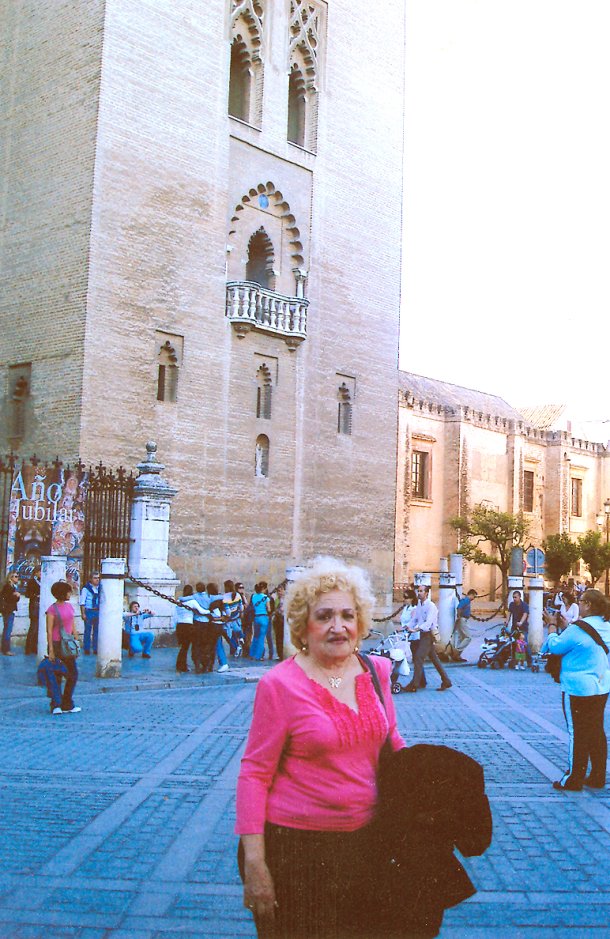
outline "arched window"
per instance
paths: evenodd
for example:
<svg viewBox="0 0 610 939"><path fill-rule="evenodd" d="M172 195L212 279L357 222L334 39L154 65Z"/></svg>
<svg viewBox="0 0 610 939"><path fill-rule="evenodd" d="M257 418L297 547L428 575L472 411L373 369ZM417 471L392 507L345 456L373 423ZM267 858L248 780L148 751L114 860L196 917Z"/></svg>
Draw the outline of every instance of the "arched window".
<svg viewBox="0 0 610 939"><path fill-rule="evenodd" d="M250 65L250 55L246 45L239 35L232 41L231 50L229 94L229 115L244 121L250 121L250 106L252 77Z"/></svg>
<svg viewBox="0 0 610 939"><path fill-rule="evenodd" d="M269 473L269 439L266 435L262 434L257 437L255 451L255 476L260 477L268 477Z"/></svg>
<svg viewBox="0 0 610 939"><path fill-rule="evenodd" d="M165 402L175 402L177 398L178 370L178 362L176 351L168 339L161 347L158 356L158 367L157 400Z"/></svg>
<svg viewBox="0 0 610 939"><path fill-rule="evenodd" d="M272 382L270 370L266 364L261 365L256 374L257 384L257 393L256 418L271 419L272 393Z"/></svg>
<svg viewBox="0 0 610 939"><path fill-rule="evenodd" d="M248 258L246 266L246 280L256 283L265 288L273 290L275 282L273 273L274 255L273 245L264 228L262 227L252 235L248 244Z"/></svg>
<svg viewBox="0 0 610 939"><path fill-rule="evenodd" d="M288 102L288 122L287 135L288 141L303 147L305 146L306 111L306 100L305 83L303 75L297 64L293 64L289 77Z"/></svg>
<svg viewBox="0 0 610 939"><path fill-rule="evenodd" d="M350 391L346 384L342 383L338 390L338 415L337 432L340 434L346 434L351 435L352 431L352 404Z"/></svg>

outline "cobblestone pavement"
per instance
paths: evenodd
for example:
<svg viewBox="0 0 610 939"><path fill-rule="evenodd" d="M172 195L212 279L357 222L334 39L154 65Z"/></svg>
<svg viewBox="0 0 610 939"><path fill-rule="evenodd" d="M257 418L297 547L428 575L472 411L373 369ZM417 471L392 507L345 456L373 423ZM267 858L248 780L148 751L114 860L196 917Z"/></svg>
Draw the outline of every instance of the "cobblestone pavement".
<svg viewBox="0 0 610 939"><path fill-rule="evenodd" d="M235 861L234 786L260 666L244 665L220 676L175 676L175 650L156 650L150 662L125 661L123 678L110 683L94 679L94 658L83 660L77 698L83 713L51 718L43 692L33 685L34 661L18 650L14 658L0 660L0 697L3 707L0 872L0 936L18 939L103 939L167 939L175 935L192 939L251 937L256 933L243 907ZM566 742L558 688L546 674L483 671L469 666L450 666L453 689L438 695L436 675L431 673L428 691L395 697L401 731L408 742L442 742L462 749L483 763L494 817L494 844L484 856L464 862L479 891L474 898L446 914L441 939L481 937L610 937L610 789L571 794L554 792L549 783L564 771Z"/></svg>

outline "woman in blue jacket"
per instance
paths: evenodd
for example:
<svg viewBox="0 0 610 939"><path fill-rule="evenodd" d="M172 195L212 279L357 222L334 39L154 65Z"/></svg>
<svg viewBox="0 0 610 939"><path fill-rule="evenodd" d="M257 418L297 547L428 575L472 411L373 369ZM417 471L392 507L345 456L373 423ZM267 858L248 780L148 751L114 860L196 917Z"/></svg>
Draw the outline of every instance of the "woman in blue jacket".
<svg viewBox="0 0 610 939"><path fill-rule="evenodd" d="M604 712L610 690L610 669L607 652L595 639L576 623L572 623L558 636L556 624L549 624L549 636L540 651L561 655L560 685L562 693L562 703L569 736L569 769L560 780L553 783L553 787L560 790L581 791L584 786L603 790L606 779L607 741L604 729ZM579 600L580 619L591 626L605 645L610 648L610 603L599 590L587 589ZM587 777L589 761L592 767Z"/></svg>

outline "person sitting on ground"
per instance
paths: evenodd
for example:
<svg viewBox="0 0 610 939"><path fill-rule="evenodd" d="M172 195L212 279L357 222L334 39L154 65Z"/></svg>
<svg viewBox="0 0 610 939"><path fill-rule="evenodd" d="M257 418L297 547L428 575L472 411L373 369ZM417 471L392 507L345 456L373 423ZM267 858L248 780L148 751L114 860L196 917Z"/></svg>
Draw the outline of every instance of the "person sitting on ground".
<svg viewBox="0 0 610 939"><path fill-rule="evenodd" d="M149 610L140 611L140 604L136 601L132 601L129 606L129 611L123 615L123 628L128 635L129 647L129 658L133 657L137 653L141 652L142 658L151 659L150 651L154 641L154 633L142 630L142 625L145 620L153 616L153 613Z"/></svg>
<svg viewBox="0 0 610 939"><path fill-rule="evenodd" d="M456 619L453 633L451 641L452 649L451 657L454 661L463 662L467 661L461 654L469 644L472 638L469 631L468 622L472 615L471 604L477 595L476 590L472 589L459 600L456 609Z"/></svg>
<svg viewBox="0 0 610 939"><path fill-rule="evenodd" d="M78 639L74 621L74 609L69 600L72 590L71 585L64 581L57 581L51 587L51 593L56 602L51 605L46 611L46 622L48 653L48 659L52 662L61 661L65 667L65 673L56 672L56 683L52 685L51 710L51 715L60 715L64 713L77 713L81 711L80 707L74 704L73 693L77 683L78 673L76 657L63 655L62 651L61 634L63 630L67 635L71 635ZM61 684L65 677L65 687L61 693Z"/></svg>

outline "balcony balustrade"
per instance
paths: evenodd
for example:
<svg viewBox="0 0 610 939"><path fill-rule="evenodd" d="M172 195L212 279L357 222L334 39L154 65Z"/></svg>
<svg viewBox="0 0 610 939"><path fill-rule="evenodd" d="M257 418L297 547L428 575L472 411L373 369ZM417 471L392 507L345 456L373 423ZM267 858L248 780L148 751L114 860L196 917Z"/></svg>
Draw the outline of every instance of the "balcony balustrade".
<svg viewBox="0 0 610 939"><path fill-rule="evenodd" d="M309 301L301 297L289 297L281 295L254 282L240 281L227 283L226 300L226 314L240 339L250 330L255 329L282 337L292 351L307 337L307 314Z"/></svg>

